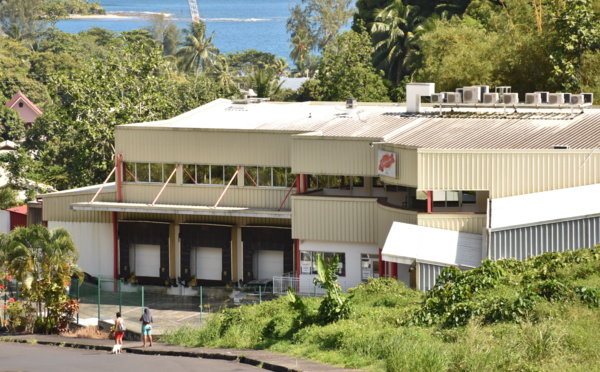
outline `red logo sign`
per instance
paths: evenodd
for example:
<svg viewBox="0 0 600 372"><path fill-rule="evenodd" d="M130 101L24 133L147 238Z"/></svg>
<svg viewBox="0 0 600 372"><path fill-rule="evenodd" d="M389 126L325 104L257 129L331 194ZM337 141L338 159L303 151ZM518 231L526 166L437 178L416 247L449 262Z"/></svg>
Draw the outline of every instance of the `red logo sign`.
<svg viewBox="0 0 600 372"><path fill-rule="evenodd" d="M379 164L379 171L382 172L386 169L388 169L392 167L392 166L395 162L394 156L391 154L386 154L381 157Z"/></svg>

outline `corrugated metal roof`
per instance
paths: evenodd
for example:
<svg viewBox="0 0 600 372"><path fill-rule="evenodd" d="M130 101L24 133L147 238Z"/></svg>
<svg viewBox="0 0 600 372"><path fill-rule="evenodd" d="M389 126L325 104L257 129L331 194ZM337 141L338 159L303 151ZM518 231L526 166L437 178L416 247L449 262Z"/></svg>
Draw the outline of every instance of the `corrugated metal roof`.
<svg viewBox="0 0 600 372"><path fill-rule="evenodd" d="M442 149L549 149L556 145L564 145L574 149L593 149L600 143L600 132L597 128L600 124L600 112L591 114L582 114L573 119L550 120L536 119L512 119L440 118L429 118L387 139L391 143L419 148Z"/></svg>
<svg viewBox="0 0 600 372"><path fill-rule="evenodd" d="M588 108L585 113L553 112L541 110L524 110L506 113L501 110L479 109L472 111L444 112L441 118L438 110L424 108L422 114L406 114L405 109L397 104L359 104L356 110L347 110L344 102L328 102L279 103L267 102L238 105L229 100L219 99L172 119L156 122L124 125L163 128L182 128L216 130L279 131L313 136L351 138L380 138L390 143L410 147L436 149L549 149L556 145L565 146L574 149L593 149L600 143L600 132L596 129L600 122L600 111Z"/></svg>

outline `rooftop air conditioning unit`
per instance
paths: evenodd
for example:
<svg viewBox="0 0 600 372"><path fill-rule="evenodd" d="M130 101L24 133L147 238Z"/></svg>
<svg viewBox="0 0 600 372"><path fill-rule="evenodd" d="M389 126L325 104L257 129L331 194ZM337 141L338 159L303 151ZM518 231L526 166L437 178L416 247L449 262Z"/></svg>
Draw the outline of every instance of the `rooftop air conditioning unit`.
<svg viewBox="0 0 600 372"><path fill-rule="evenodd" d="M538 91L534 93L539 93L541 96L541 103L548 103L548 98L549 92L542 91Z"/></svg>
<svg viewBox="0 0 600 372"><path fill-rule="evenodd" d="M584 103L584 98L583 94L572 94L570 98L570 104L573 105L580 105Z"/></svg>
<svg viewBox="0 0 600 372"><path fill-rule="evenodd" d="M538 105L538 104L542 103L541 93L526 93L525 98L525 103L528 104L534 104Z"/></svg>
<svg viewBox="0 0 600 372"><path fill-rule="evenodd" d="M501 96L506 93L511 93L511 87L509 86L500 86L495 88L495 92L500 94L500 96Z"/></svg>
<svg viewBox="0 0 600 372"><path fill-rule="evenodd" d="M583 93L584 101L585 104L589 103L590 105L593 104L593 93Z"/></svg>
<svg viewBox="0 0 600 372"><path fill-rule="evenodd" d="M479 101L479 97L480 87L476 86L473 86L469 87L464 87L463 90L463 102L466 103L478 103Z"/></svg>
<svg viewBox="0 0 600 372"><path fill-rule="evenodd" d="M346 109L353 109L357 108L357 102L355 98L348 98L346 101Z"/></svg>
<svg viewBox="0 0 600 372"><path fill-rule="evenodd" d="M445 93L435 93L430 96L430 98L432 103L443 103L445 99Z"/></svg>
<svg viewBox="0 0 600 372"><path fill-rule="evenodd" d="M483 102L486 104L491 104L498 103L499 101L499 94L497 93L484 93L483 96Z"/></svg>
<svg viewBox="0 0 600 372"><path fill-rule="evenodd" d="M565 104L564 103L564 94L562 93L549 93L548 98L548 104L557 105Z"/></svg>
<svg viewBox="0 0 600 372"><path fill-rule="evenodd" d="M563 93L564 95L564 102L568 104L569 102L570 104L571 93Z"/></svg>
<svg viewBox="0 0 600 372"><path fill-rule="evenodd" d="M447 93L446 94L446 98L448 103L460 103L462 102L462 98L460 93L453 92L449 92Z"/></svg>
<svg viewBox="0 0 600 372"><path fill-rule="evenodd" d="M505 93L502 95L503 103L506 104L515 104L519 103L518 93Z"/></svg>

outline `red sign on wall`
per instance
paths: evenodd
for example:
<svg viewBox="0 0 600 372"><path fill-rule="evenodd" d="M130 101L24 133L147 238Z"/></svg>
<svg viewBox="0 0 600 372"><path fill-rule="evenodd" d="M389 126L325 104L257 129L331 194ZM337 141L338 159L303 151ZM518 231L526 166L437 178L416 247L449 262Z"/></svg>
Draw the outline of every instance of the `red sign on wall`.
<svg viewBox="0 0 600 372"><path fill-rule="evenodd" d="M378 150L378 174L386 176L396 178L396 153L382 150Z"/></svg>

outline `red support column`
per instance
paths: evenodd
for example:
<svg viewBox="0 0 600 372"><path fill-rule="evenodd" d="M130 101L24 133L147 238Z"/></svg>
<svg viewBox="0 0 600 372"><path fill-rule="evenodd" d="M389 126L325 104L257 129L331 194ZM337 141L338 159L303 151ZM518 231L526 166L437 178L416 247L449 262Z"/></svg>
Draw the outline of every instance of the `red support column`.
<svg viewBox="0 0 600 372"><path fill-rule="evenodd" d="M380 267L379 277L385 277L386 270L385 269L386 262L382 260L382 248L379 248L378 252L379 258L379 269Z"/></svg>
<svg viewBox="0 0 600 372"><path fill-rule="evenodd" d="M432 213L433 201L433 195L432 191L427 191L427 213Z"/></svg>
<svg viewBox="0 0 600 372"><path fill-rule="evenodd" d="M398 277L398 264L394 262L392 263L391 264L391 277L395 279L399 278Z"/></svg>

